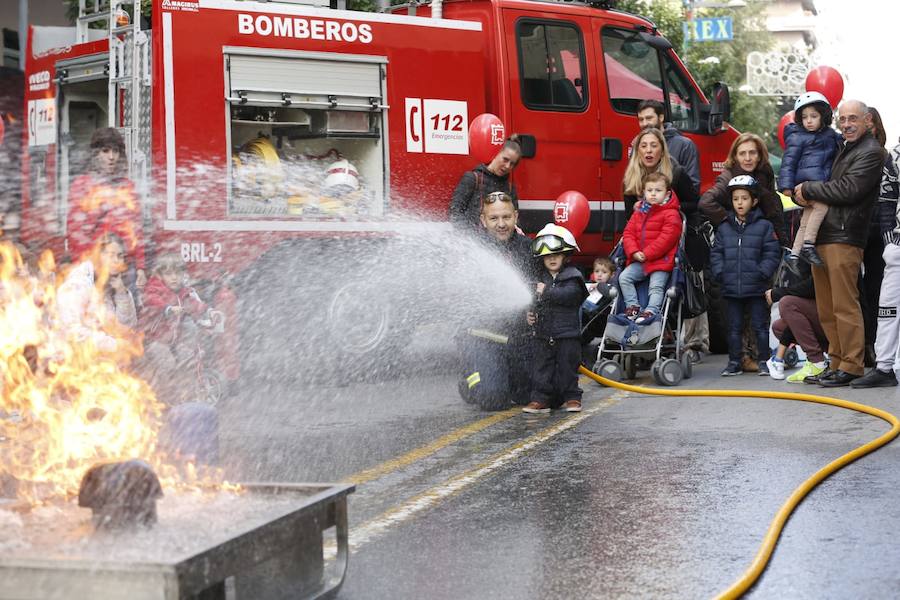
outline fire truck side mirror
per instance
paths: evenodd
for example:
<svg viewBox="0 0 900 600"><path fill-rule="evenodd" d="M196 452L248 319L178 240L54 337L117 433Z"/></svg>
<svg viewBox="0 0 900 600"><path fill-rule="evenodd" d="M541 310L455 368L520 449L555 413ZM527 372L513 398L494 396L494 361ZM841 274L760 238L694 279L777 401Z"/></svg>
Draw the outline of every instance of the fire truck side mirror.
<svg viewBox="0 0 900 600"><path fill-rule="evenodd" d="M725 122L729 122L731 117L730 94L727 84L718 81L714 86L711 95L711 99L708 128L710 133L712 134L722 130Z"/></svg>
<svg viewBox="0 0 900 600"><path fill-rule="evenodd" d="M528 134L517 134L517 140L522 151L522 158L533 158L536 156L537 144L535 136Z"/></svg>

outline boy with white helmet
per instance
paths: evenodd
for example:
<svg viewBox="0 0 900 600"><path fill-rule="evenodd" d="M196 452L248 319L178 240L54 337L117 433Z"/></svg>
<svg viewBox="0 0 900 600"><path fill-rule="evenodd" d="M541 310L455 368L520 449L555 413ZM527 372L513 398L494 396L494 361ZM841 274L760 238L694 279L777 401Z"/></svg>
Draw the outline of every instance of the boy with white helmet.
<svg viewBox="0 0 900 600"><path fill-rule="evenodd" d="M725 376L739 375L743 372L741 357L743 353L743 324L745 311L749 311L752 331L756 335L758 375L769 375L768 362L770 357L769 338L769 312L765 294L780 261L781 248L771 222L766 219L758 207L759 187L757 180L748 174L731 178L728 185L732 195L732 211L716 230L715 242L711 250L711 273L721 287L721 293L726 302L726 320L728 328L729 363L720 375Z"/></svg>
<svg viewBox="0 0 900 600"><path fill-rule="evenodd" d="M532 255L543 262L535 288L536 302L533 311L528 313L527 322L535 327L535 339L531 401L522 411L528 413L549 413L552 406L562 405L567 412L580 412L582 392L578 384L578 370L581 360L581 347L580 306L588 294L582 273L576 268L566 264L568 256L579 249L574 236L564 227L549 223L538 233L532 245Z"/></svg>
<svg viewBox="0 0 900 600"><path fill-rule="evenodd" d="M795 185L809 181L827 181L831 174L831 166L843 141L842 136L830 127L833 118L831 106L823 95L817 92L806 92L795 101L794 122L785 127L784 136L786 146L778 178L778 188L786 195L792 195ZM792 249L792 256L800 258L812 265L822 266L823 262L815 248L818 231L829 207L821 202L810 202L803 210L801 220Z"/></svg>

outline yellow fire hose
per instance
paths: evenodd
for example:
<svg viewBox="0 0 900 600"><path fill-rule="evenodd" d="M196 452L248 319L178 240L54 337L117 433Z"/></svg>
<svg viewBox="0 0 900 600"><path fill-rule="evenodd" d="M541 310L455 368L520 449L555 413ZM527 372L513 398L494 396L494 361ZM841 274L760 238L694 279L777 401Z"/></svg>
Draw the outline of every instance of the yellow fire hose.
<svg viewBox="0 0 900 600"><path fill-rule="evenodd" d="M581 366L580 372L603 385L635 393L672 396L741 397L748 397L791 400L825 404L864 413L882 419L891 425L891 429L877 438L841 456L817 471L795 489L777 512L766 533L762 543L750 566L730 587L715 597L721 600L739 598L754 584L766 567L788 518L806 495L822 481L845 466L887 444L900 434L900 420L895 415L871 406L845 400L810 394L768 391L661 389L624 384L604 378Z"/></svg>

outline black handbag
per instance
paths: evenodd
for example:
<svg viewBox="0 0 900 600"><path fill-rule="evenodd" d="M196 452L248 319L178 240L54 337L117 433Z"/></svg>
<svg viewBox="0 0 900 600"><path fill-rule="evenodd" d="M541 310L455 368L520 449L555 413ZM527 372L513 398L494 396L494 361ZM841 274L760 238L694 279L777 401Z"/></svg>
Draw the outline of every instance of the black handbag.
<svg viewBox="0 0 900 600"><path fill-rule="evenodd" d="M705 313L708 308L708 299L706 294L704 280L701 272L690 268L687 268L682 271L684 279L684 284L683 288L684 292L682 307L682 317L686 319L697 317Z"/></svg>

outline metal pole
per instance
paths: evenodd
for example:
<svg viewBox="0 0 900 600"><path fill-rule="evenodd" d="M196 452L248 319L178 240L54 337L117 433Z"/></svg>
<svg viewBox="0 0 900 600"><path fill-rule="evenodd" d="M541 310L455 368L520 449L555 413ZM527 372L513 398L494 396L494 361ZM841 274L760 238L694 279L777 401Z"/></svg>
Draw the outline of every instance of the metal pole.
<svg viewBox="0 0 900 600"><path fill-rule="evenodd" d="M19 0L18 19L19 56L19 69L24 72L25 68L25 64L28 32L28 0Z"/></svg>

